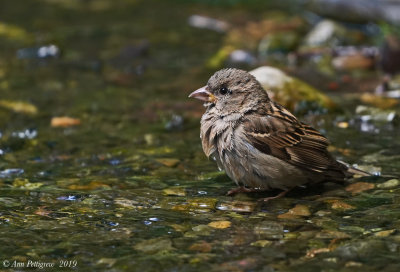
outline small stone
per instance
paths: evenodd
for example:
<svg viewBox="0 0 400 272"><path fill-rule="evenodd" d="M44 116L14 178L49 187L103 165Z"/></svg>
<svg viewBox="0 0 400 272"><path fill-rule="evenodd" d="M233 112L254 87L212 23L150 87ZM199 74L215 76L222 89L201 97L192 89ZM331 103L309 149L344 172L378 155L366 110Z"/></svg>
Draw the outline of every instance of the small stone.
<svg viewBox="0 0 400 272"><path fill-rule="evenodd" d="M335 255L345 260L367 260L376 257L378 252L384 252L388 250L388 246L387 242L382 239L370 238L372 239L365 238L360 240L350 240L345 243L341 243L335 250Z"/></svg>
<svg viewBox="0 0 400 272"><path fill-rule="evenodd" d="M8 197L0 197L0 206L6 207L7 208L14 207L18 206L23 205L19 200L20 199Z"/></svg>
<svg viewBox="0 0 400 272"><path fill-rule="evenodd" d="M299 216L292 214L288 212L287 213L281 214L277 216L277 218L282 219L299 219Z"/></svg>
<svg viewBox="0 0 400 272"><path fill-rule="evenodd" d="M364 69L368 69L375 65L375 60L372 58L364 55L360 53L355 53L357 54L343 56L339 56L332 59L332 64L336 69L341 70L345 70Z"/></svg>
<svg viewBox="0 0 400 272"><path fill-rule="evenodd" d="M282 239L284 233L283 229L283 225L277 222L269 221L263 221L254 227L254 233L260 237L260 238L269 239Z"/></svg>
<svg viewBox="0 0 400 272"><path fill-rule="evenodd" d="M335 210L346 210L355 209L356 207L341 201L337 200L332 203L331 208Z"/></svg>
<svg viewBox="0 0 400 272"><path fill-rule="evenodd" d="M286 233L285 232L284 237L285 240L298 239L298 237L301 235L298 233L288 232L290 233Z"/></svg>
<svg viewBox="0 0 400 272"><path fill-rule="evenodd" d="M257 60L250 52L245 50L238 49L233 51L232 51L229 56L227 62L233 64L241 64L254 65L257 61Z"/></svg>
<svg viewBox="0 0 400 272"><path fill-rule="evenodd" d="M339 226L339 229L345 231L359 233L364 233L365 231L365 229L361 227L357 226Z"/></svg>
<svg viewBox="0 0 400 272"><path fill-rule="evenodd" d="M207 212L214 209L217 201L217 199L213 198L193 198L195 199L190 199L185 203L178 204L171 207L172 210L186 211L202 213Z"/></svg>
<svg viewBox="0 0 400 272"><path fill-rule="evenodd" d="M207 225L213 228L219 229L223 229L228 228L231 226L231 222L229 221L215 221L211 222Z"/></svg>
<svg viewBox="0 0 400 272"><path fill-rule="evenodd" d="M16 178L13 182L13 186L16 187L29 190L34 190L39 188L44 185L43 184L43 183L38 182L32 183L27 179Z"/></svg>
<svg viewBox="0 0 400 272"><path fill-rule="evenodd" d="M337 263L338 259L334 257L330 258L325 258L322 260L326 262Z"/></svg>
<svg viewBox="0 0 400 272"><path fill-rule="evenodd" d="M189 260L189 264L193 265L200 264L209 263L210 261L210 259L214 259L216 255L217 254L207 253L198 253L194 255L196 257L194 257ZM188 254L182 254L182 258L180 258L179 254L177 257L181 259L189 257L186 255Z"/></svg>
<svg viewBox="0 0 400 272"><path fill-rule="evenodd" d="M178 232L182 232L187 231L189 227L186 225L184 225L172 223L173 224L169 224L169 226L173 228L174 230Z"/></svg>
<svg viewBox="0 0 400 272"><path fill-rule="evenodd" d="M321 210L316 212L315 213L316 216L324 217L331 214L332 213L331 211Z"/></svg>
<svg viewBox="0 0 400 272"><path fill-rule="evenodd" d="M47 210L45 206L41 206L33 213L40 216L43 216L48 217L49 215L50 213L51 215L51 211Z"/></svg>
<svg viewBox="0 0 400 272"><path fill-rule="evenodd" d="M328 230L324 230L318 233L317 232L316 238L321 239L346 239L351 237L346 233L338 231Z"/></svg>
<svg viewBox="0 0 400 272"><path fill-rule="evenodd" d="M386 237L392 234L397 230L394 229L390 229L392 230L387 230L381 231L374 233L375 236L380 237Z"/></svg>
<svg viewBox="0 0 400 272"><path fill-rule="evenodd" d="M200 225L193 227L192 230L195 234L196 236L201 235L206 236L210 235L213 228L207 225ZM184 234L186 235L188 232Z"/></svg>
<svg viewBox="0 0 400 272"><path fill-rule="evenodd" d="M90 183L86 184L73 184L69 186L68 185L68 189L73 190L93 190L101 188L104 189L110 189L111 187L107 184L105 184L100 181L91 181Z"/></svg>
<svg viewBox="0 0 400 272"><path fill-rule="evenodd" d="M197 242L191 245L189 248L190 251L193 251L205 253L211 252L212 248L212 245L209 243L205 241L199 241L201 242Z"/></svg>
<svg viewBox="0 0 400 272"><path fill-rule="evenodd" d="M169 188L163 189L163 193L164 195L173 196L186 196L186 192L184 188L180 188L176 187L178 188Z"/></svg>
<svg viewBox="0 0 400 272"><path fill-rule="evenodd" d="M371 183L363 182L356 182L346 187L345 190L352 193L354 195L360 193L364 191L370 190L376 187L375 186L375 185Z"/></svg>
<svg viewBox="0 0 400 272"><path fill-rule="evenodd" d="M318 231L302 231L298 233L298 238L300 239L309 240L315 237L317 232ZM285 235L285 237L287 233L288 234L287 232Z"/></svg>
<svg viewBox="0 0 400 272"><path fill-rule="evenodd" d="M172 243L170 239L161 237L160 238L156 238L142 241L132 247L136 250L143 252L147 254L152 254L156 253L160 251L168 251L173 250Z"/></svg>
<svg viewBox="0 0 400 272"><path fill-rule="evenodd" d="M17 113L21 113L34 115L37 114L38 110L36 106L27 102L21 101L1 100L0 101L0 106L8 109L13 111Z"/></svg>
<svg viewBox="0 0 400 272"><path fill-rule="evenodd" d="M360 105L356 107L356 114L360 116L361 121L365 123L370 121L390 123L395 122L399 119L399 115L396 111L392 110L384 110L379 108L362 105Z"/></svg>
<svg viewBox="0 0 400 272"><path fill-rule="evenodd" d="M285 219L287 219L299 217L305 216L304 217L312 215L308 207L304 205L298 204L293 208L291 209L286 213L278 215L278 218Z"/></svg>
<svg viewBox="0 0 400 272"><path fill-rule="evenodd" d="M330 252L332 250L329 248L318 248L316 249L309 249L311 250L307 251L306 256L308 258L314 258L317 254Z"/></svg>
<svg viewBox="0 0 400 272"><path fill-rule="evenodd" d="M396 99L400 98L400 90L393 90L389 91L385 91L387 92L385 93L387 97L394 98L398 98Z"/></svg>
<svg viewBox="0 0 400 272"><path fill-rule="evenodd" d="M338 122L336 125L337 127L342 128L344 129L349 127L349 123L347 122Z"/></svg>
<svg viewBox="0 0 400 272"><path fill-rule="evenodd" d="M116 198L115 200L114 198L114 203L118 206L125 208L129 208L132 209L136 207L139 203L139 202L132 200L124 198Z"/></svg>
<svg viewBox="0 0 400 272"><path fill-rule="evenodd" d="M361 267L362 265L362 263L358 262L350 261L345 263L345 267Z"/></svg>
<svg viewBox="0 0 400 272"><path fill-rule="evenodd" d="M394 98L384 97L377 95L376 95L369 93L364 93L360 98L363 103L368 104L381 109L389 109L394 107L398 105L400 101L399 100L399 99Z"/></svg>
<svg viewBox="0 0 400 272"><path fill-rule="evenodd" d="M235 201L237 200L230 202L223 202L218 204L217 207L218 210L228 211L239 212L249 212L247 213L253 212L256 206L256 204L255 202L243 201Z"/></svg>
<svg viewBox="0 0 400 272"><path fill-rule="evenodd" d="M385 189L389 189L394 188L398 186L399 186L400 182L400 180L396 179L391 179L383 183L377 185L378 188Z"/></svg>
<svg viewBox="0 0 400 272"><path fill-rule="evenodd" d="M203 29L207 29L222 33L222 32L226 32L229 28L230 26L227 22L216 19L201 15L195 15L197 14L190 16L188 20L189 25L193 27Z"/></svg>
<svg viewBox="0 0 400 272"><path fill-rule="evenodd" d="M218 271L255 271L257 266L259 265L260 260L256 258L252 257L246 257L246 258L233 261L229 261L218 265Z"/></svg>
<svg viewBox="0 0 400 272"><path fill-rule="evenodd" d="M53 117L51 120L51 127L67 127L74 126L82 124L81 123L80 119L68 117Z"/></svg>
<svg viewBox="0 0 400 272"><path fill-rule="evenodd" d="M98 264L104 264L108 266L109 267L111 267L116 263L117 259L115 258L102 258L98 260L97 263Z"/></svg>
<svg viewBox="0 0 400 272"><path fill-rule="evenodd" d="M273 242L269 240L260 240L256 241L250 244L251 246L262 247L270 246Z"/></svg>
<svg viewBox="0 0 400 272"><path fill-rule="evenodd" d="M16 168L7 168L9 169L5 169L1 171L0 172L0 178L9 178L14 176L18 176L24 173L24 169ZM11 159L8 161L16 162L15 158Z"/></svg>
<svg viewBox="0 0 400 272"><path fill-rule="evenodd" d="M400 235L398 234L395 235L391 237L393 241L397 243L397 244L400 243Z"/></svg>
<svg viewBox="0 0 400 272"><path fill-rule="evenodd" d="M182 116L174 114L171 118L172 119L168 121L165 126L165 129L169 131L179 131L183 129L183 126L184 120Z"/></svg>
<svg viewBox="0 0 400 272"><path fill-rule="evenodd" d="M161 159L156 159L156 161L164 165L164 166L171 167L175 167L179 164L180 160L179 159L171 158L159 158Z"/></svg>
<svg viewBox="0 0 400 272"><path fill-rule="evenodd" d="M144 141L145 141L147 145L154 145L156 141L155 136L152 134L148 133L144 135Z"/></svg>
<svg viewBox="0 0 400 272"><path fill-rule="evenodd" d="M280 31L271 33L267 33L260 41L258 46L258 50L260 59L266 60L271 61L269 60L279 61L283 61L286 56L286 54L290 52L295 51L301 38L300 32L296 31ZM286 57L289 58L289 56Z"/></svg>
<svg viewBox="0 0 400 272"><path fill-rule="evenodd" d="M329 20L324 20L315 25L314 27L306 36L304 40L304 43L308 46L319 46L323 44L326 44L334 35L338 28L340 28L338 24L333 21Z"/></svg>

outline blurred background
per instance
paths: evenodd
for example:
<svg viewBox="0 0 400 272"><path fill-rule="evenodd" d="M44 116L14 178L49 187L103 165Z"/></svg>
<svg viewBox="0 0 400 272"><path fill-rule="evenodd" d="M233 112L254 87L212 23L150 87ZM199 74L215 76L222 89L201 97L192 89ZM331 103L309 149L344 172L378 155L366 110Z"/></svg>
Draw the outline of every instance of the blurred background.
<svg viewBox="0 0 400 272"><path fill-rule="evenodd" d="M346 271L362 267L367 271L384 268L397 272L400 236L396 232L400 225L398 177L400 172L399 156L400 40L400 2L388 0L307 0L291 1L125 0L36 0L12 1L0 0L0 224L1 258L23 262L34 260L59 264L60 260L75 261L69 267L114 271L203 271L210 268L219 271L321 271L323 266ZM257 202L257 196L240 195L233 198L224 195L234 184L203 155L199 137L199 120L204 111L202 104L187 98L189 93L204 85L214 72L225 67L236 67L253 72L274 99L325 134L333 144L329 149L339 158L372 173L394 176L354 182L353 187L330 187L310 193L303 192L263 205Z"/></svg>

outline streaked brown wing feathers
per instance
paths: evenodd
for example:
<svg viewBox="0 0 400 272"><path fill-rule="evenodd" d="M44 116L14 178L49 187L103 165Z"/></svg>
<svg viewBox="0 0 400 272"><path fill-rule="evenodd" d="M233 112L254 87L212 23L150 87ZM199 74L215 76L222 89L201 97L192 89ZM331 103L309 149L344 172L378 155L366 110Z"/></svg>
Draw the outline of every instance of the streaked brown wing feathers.
<svg viewBox="0 0 400 272"><path fill-rule="evenodd" d="M325 137L316 130L309 126L301 123L292 115L288 111L284 112L281 111L279 115L275 111L272 116L267 114L261 115L254 115L248 116L244 123L244 128L250 142L260 151L273 156L277 157L301 168L316 172L324 172L332 170L340 172L342 171L336 162L327 151L328 141Z"/></svg>

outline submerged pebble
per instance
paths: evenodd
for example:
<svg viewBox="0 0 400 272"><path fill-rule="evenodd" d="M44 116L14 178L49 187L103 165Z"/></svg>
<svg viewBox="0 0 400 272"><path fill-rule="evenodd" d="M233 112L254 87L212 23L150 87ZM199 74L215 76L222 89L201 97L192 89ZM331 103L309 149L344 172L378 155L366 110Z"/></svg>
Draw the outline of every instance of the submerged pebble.
<svg viewBox="0 0 400 272"><path fill-rule="evenodd" d="M180 160L175 158L160 158L156 160L158 161L156 162L158 162L164 165L164 166L171 167L176 167L180 162Z"/></svg>
<svg viewBox="0 0 400 272"><path fill-rule="evenodd" d="M123 208L132 208L130 209L136 208L140 206L140 203L137 201L129 199L123 198L118 198L114 199L115 206L116 205Z"/></svg>
<svg viewBox="0 0 400 272"><path fill-rule="evenodd" d="M282 239L284 234L284 230L283 225L277 222L269 221L264 221L254 226L253 232L259 237L265 239L270 239L274 240L278 239Z"/></svg>
<svg viewBox="0 0 400 272"><path fill-rule="evenodd" d="M381 231L374 233L374 236L381 237L386 237L396 232L395 228L390 230Z"/></svg>
<svg viewBox="0 0 400 272"><path fill-rule="evenodd" d="M21 113L34 115L38 113L38 110L36 106L30 103L23 101L2 100L1 100L0 101L0 106L8 109L13 111L17 113Z"/></svg>
<svg viewBox="0 0 400 272"><path fill-rule="evenodd" d="M169 188L163 189L163 193L166 195L171 196L185 196L186 194L186 192L184 188L180 188L178 187L176 188Z"/></svg>
<svg viewBox="0 0 400 272"><path fill-rule="evenodd" d="M67 127L76 126L81 124L81 120L76 118L66 117L53 117L51 120L51 127Z"/></svg>
<svg viewBox="0 0 400 272"><path fill-rule="evenodd" d="M286 213L278 215L278 218L284 218L289 219L294 217L295 218L302 217L306 217L311 215L311 213L308 207L304 205L298 204L293 208L291 209Z"/></svg>
<svg viewBox="0 0 400 272"><path fill-rule="evenodd" d="M353 195L358 194L364 191L370 190L376 187L375 186L375 185L371 183L363 182L357 182L345 187L346 191L351 192Z"/></svg>
<svg viewBox="0 0 400 272"><path fill-rule="evenodd" d="M32 183L27 179L16 178L13 182L13 186L17 188L25 189L30 190L34 190L39 188L44 185L43 184L43 183L38 182Z"/></svg>
<svg viewBox="0 0 400 272"><path fill-rule="evenodd" d="M373 107L366 106L362 105L358 105L355 111L357 115L359 115L362 122L374 121L377 122L397 122L399 119L399 115L396 111L392 110L385 110Z"/></svg>
<svg viewBox="0 0 400 272"><path fill-rule="evenodd" d="M230 227L232 223L229 221L215 221L211 222L207 225L213 228L220 229L225 229Z"/></svg>
<svg viewBox="0 0 400 272"><path fill-rule="evenodd" d="M333 201L331 205L331 208L335 210L348 210L355 209L356 207L345 202L338 200L334 201Z"/></svg>
<svg viewBox="0 0 400 272"><path fill-rule="evenodd" d="M251 243L250 245L252 246L261 247L265 247L270 246L273 242L269 240L258 240L256 241Z"/></svg>
<svg viewBox="0 0 400 272"><path fill-rule="evenodd" d="M6 178L14 176L18 176L24 173L24 169L14 168L9 168L11 169L7 169L0 171L0 178Z"/></svg>
<svg viewBox="0 0 400 272"><path fill-rule="evenodd" d="M172 246L172 241L168 238L160 237L158 238L150 239L142 241L133 246L135 250L143 252L147 254L154 254L161 251L170 251L175 249Z"/></svg>
<svg viewBox="0 0 400 272"><path fill-rule="evenodd" d="M205 253L211 252L212 248L212 245L209 243L205 241L200 241L191 245L188 249L191 251L193 251Z"/></svg>
<svg viewBox="0 0 400 272"><path fill-rule="evenodd" d="M383 183L377 185L378 188L385 189L390 189L398 187L400 184L400 180L396 179L391 179Z"/></svg>
<svg viewBox="0 0 400 272"><path fill-rule="evenodd" d="M162 203L163 207L172 209L172 210L188 212L207 213L215 209L215 206L217 202L217 199L213 198L209 198L204 197L200 198L197 198L189 199L185 202L175 203L167 201L166 202L168 203Z"/></svg>
<svg viewBox="0 0 400 272"><path fill-rule="evenodd" d="M361 258L363 259L375 257L378 252L384 252L386 246L384 241L375 239L365 239L367 240L351 241L347 242L340 246L334 252L341 257L348 260L357 260Z"/></svg>
<svg viewBox="0 0 400 272"><path fill-rule="evenodd" d="M178 131L183 129L184 125L184 120L182 116L174 114L171 118L165 125L165 129L169 131Z"/></svg>
<svg viewBox="0 0 400 272"><path fill-rule="evenodd" d="M220 32L224 32L228 30L229 26L230 25L226 22L216 19L201 15L191 15L188 20L189 25L196 28L214 30L212 31Z"/></svg>
<svg viewBox="0 0 400 272"><path fill-rule="evenodd" d="M208 236L212 234L213 228L207 225L198 225L194 227L193 226L192 231L189 231L184 234L185 237L191 237L204 236Z"/></svg>
<svg viewBox="0 0 400 272"><path fill-rule="evenodd" d="M59 47L53 44L49 44L51 45L44 45L39 47L27 48L19 49L17 52L17 58L22 59L40 59L51 58L55 58L59 57L60 53L60 51Z"/></svg>
<svg viewBox="0 0 400 272"><path fill-rule="evenodd" d="M0 206L7 207L13 207L20 206L21 204L19 200L20 199L8 197L0 197Z"/></svg>
<svg viewBox="0 0 400 272"><path fill-rule="evenodd" d="M254 211L255 208L257 204L254 202L244 201L240 201L234 200L236 201L228 202L219 202L216 208L219 210L227 211L240 212L246 212L248 213Z"/></svg>
<svg viewBox="0 0 400 272"><path fill-rule="evenodd" d="M73 195L69 195L67 196L63 196L57 197L57 200L70 201L76 201L81 199L81 197L79 196Z"/></svg>

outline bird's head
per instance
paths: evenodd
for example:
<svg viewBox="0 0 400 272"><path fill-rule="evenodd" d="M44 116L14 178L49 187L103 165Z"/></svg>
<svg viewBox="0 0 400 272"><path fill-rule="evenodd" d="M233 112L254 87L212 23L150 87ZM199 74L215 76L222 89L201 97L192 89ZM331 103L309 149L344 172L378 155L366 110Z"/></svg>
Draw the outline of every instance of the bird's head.
<svg viewBox="0 0 400 272"><path fill-rule="evenodd" d="M217 71L208 81L207 85L191 93L189 97L195 98L206 102L205 106L214 107L219 111L221 111L227 114L235 112L239 113L243 112L257 104L261 100L269 100L267 93L264 90L254 76L243 70L230 68Z"/></svg>

